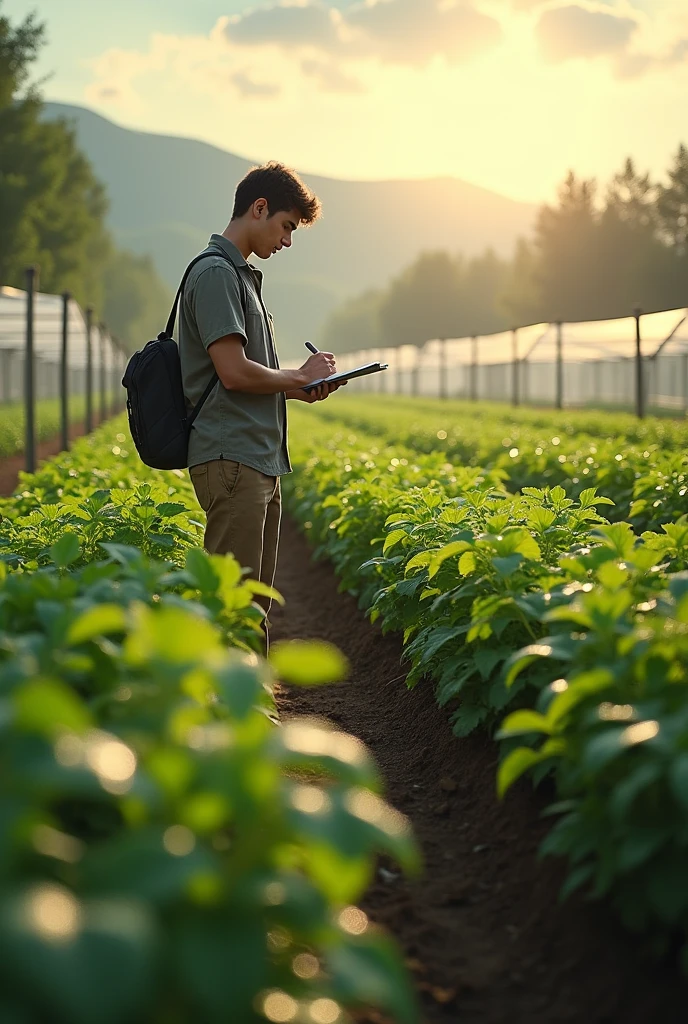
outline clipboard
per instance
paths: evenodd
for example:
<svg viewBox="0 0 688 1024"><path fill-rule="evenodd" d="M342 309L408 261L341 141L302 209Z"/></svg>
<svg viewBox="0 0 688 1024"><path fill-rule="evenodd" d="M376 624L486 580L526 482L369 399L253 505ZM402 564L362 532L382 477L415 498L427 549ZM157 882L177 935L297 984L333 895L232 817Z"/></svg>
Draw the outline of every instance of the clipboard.
<svg viewBox="0 0 688 1024"><path fill-rule="evenodd" d="M377 362L372 362L353 369L334 374L328 377L318 379L301 388L307 392L319 386L324 383L339 383L388 369L388 364Z"/></svg>

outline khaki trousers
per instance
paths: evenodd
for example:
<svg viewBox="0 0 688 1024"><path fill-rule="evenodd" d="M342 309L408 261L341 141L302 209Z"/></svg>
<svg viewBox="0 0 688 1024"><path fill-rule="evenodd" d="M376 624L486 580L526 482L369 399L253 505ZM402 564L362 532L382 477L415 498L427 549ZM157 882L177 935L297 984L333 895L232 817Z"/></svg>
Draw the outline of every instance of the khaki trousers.
<svg viewBox="0 0 688 1024"><path fill-rule="evenodd" d="M269 476L237 462L229 460L214 460L190 468L191 480L198 500L207 517L204 545L208 553L219 554L232 553L242 567L250 569L249 576L270 586L274 585L281 515L281 497L279 477ZM269 613L271 600L258 594L256 601Z"/></svg>

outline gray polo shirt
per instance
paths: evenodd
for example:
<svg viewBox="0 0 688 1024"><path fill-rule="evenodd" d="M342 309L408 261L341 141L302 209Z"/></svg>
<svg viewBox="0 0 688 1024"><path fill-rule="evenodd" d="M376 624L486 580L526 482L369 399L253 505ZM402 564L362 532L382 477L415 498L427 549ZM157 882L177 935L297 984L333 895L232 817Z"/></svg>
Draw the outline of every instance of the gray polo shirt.
<svg viewBox="0 0 688 1024"><path fill-rule="evenodd" d="M279 363L275 346L273 320L262 299L262 272L248 263L234 244L219 234L212 234L206 251L209 257L199 261L192 269L186 282L179 310L179 344L184 392L192 407L200 399L215 369L207 350L215 340L236 333L242 337L247 358L277 370ZM291 471L287 445L286 399L284 393L269 395L250 394L226 389L219 381L194 422L189 441L189 466L219 459L233 460L271 476L281 476ZM244 280L248 302L245 316L238 274ZM218 252L228 255L234 266L229 265Z"/></svg>

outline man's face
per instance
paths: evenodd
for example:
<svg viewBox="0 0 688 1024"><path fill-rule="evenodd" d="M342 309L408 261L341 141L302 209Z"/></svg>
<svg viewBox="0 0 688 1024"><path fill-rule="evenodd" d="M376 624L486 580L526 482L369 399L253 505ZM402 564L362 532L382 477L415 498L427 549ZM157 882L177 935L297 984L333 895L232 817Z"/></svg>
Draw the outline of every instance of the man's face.
<svg viewBox="0 0 688 1024"><path fill-rule="evenodd" d="M297 210L278 211L274 216L270 216L266 201L260 199L254 206L254 210L257 216L254 227L253 250L260 259L268 259L284 247L290 247L292 243L292 235L299 225L301 219Z"/></svg>

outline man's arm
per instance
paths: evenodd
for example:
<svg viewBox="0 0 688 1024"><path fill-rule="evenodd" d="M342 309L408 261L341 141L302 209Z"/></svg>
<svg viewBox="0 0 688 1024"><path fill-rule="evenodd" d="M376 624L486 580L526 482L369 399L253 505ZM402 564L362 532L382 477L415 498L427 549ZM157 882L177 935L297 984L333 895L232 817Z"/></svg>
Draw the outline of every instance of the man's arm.
<svg viewBox="0 0 688 1024"><path fill-rule="evenodd" d="M335 359L331 353L319 352L310 356L299 369L272 369L246 357L244 346L244 338L239 333L222 337L209 345L208 351L221 383L226 389L248 393L265 395L296 391L312 381L330 375L336 371Z"/></svg>

